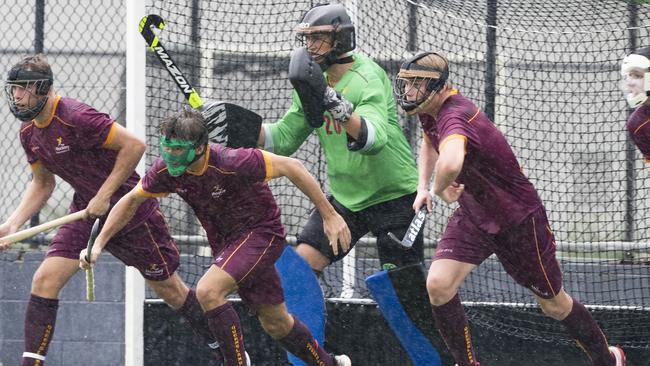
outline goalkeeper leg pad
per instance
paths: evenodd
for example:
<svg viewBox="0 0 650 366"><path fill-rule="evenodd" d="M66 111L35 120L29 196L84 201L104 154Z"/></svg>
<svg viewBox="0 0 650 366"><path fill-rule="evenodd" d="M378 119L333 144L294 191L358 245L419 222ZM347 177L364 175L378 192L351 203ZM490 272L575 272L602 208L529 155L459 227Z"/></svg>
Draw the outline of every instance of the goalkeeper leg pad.
<svg viewBox="0 0 650 366"><path fill-rule="evenodd" d="M281 279L285 297L285 302L289 312L304 323L309 329L320 345L324 345L325 327L325 307L323 291L316 276L307 262L301 257L297 253L291 246L287 246L282 255L275 263ZM306 366L304 362L292 354L288 353L288 357L291 364L295 366Z"/></svg>
<svg viewBox="0 0 650 366"><path fill-rule="evenodd" d="M378 305L381 312L413 363L414 366L441 366L440 356L436 349L432 346L433 334L436 328L431 313L426 288L426 281L423 268L419 263L379 272L370 276L366 280L367 286Z"/></svg>

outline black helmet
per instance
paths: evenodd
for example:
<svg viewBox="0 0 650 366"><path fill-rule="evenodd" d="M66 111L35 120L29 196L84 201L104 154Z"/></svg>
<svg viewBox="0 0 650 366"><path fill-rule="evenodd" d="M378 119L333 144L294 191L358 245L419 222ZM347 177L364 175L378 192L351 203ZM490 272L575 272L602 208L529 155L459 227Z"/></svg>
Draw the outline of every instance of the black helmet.
<svg viewBox="0 0 650 366"><path fill-rule="evenodd" d="M53 83L53 77L52 72L48 65L47 69L43 71L32 70L30 66L31 62L37 59L39 55L35 56L30 56L25 58L10 69L5 80L5 92L10 110L15 117L22 121L28 121L36 117L43 109L48 99L47 95ZM20 107L14 97L14 88L32 89L35 96L40 98L37 104L31 108L26 108Z"/></svg>
<svg viewBox="0 0 650 366"><path fill-rule="evenodd" d="M338 58L342 55L355 49L356 45L355 32L355 28L344 6L340 4L322 4L314 7L305 14L295 30L299 38L306 35L318 33L331 33L333 36L334 44L330 52L319 60L317 60L323 70L327 69L331 64L336 63Z"/></svg>

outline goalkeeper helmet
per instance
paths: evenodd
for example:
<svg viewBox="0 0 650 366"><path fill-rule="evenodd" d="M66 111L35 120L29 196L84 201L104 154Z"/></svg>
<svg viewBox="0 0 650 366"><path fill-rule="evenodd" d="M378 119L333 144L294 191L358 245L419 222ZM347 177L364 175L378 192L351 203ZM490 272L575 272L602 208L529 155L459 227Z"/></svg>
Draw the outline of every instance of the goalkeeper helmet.
<svg viewBox="0 0 650 366"><path fill-rule="evenodd" d="M650 47L646 47L638 50L625 57L621 64L622 88L626 95L626 99L630 108L635 108L646 102L650 94Z"/></svg>
<svg viewBox="0 0 650 366"><path fill-rule="evenodd" d="M404 61L401 66L394 84L395 92L399 104L404 111L409 115L413 115L419 113L430 105L434 96L445 87L448 80L449 70L448 60L443 56L437 53L429 52L422 52Z"/></svg>
<svg viewBox="0 0 650 366"><path fill-rule="evenodd" d="M52 70L42 54L37 55L26 57L11 68L8 73L5 82L5 94L11 112L15 117L24 122L34 119L43 109L48 99L48 94L53 82Z"/></svg>
<svg viewBox="0 0 650 366"><path fill-rule="evenodd" d="M333 64L351 62L348 60L339 60L343 56L356 48L355 28L344 6L340 4L322 4L314 7L305 14L295 30L299 44L308 48L307 39L309 37L331 43L331 48L323 53L319 53L318 50L310 51L316 62L325 70Z"/></svg>

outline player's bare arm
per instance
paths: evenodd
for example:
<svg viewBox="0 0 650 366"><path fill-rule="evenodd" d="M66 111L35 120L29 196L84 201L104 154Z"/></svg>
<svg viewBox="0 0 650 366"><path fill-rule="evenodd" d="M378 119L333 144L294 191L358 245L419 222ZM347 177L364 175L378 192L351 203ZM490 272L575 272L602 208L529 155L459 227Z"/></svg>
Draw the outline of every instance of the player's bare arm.
<svg viewBox="0 0 650 366"><path fill-rule="evenodd" d="M15 233L29 218L39 211L51 195L56 185L55 176L39 163L36 163L33 167L33 176L32 180L29 184L20 203L11 215L0 227L0 237ZM0 251L9 247L9 243L0 243Z"/></svg>
<svg viewBox="0 0 650 366"><path fill-rule="evenodd" d="M423 135L422 144L421 142L418 163L418 175L419 175L417 191L417 195L413 205L414 211L418 212L420 208L423 204L426 204L429 212L432 212L432 199L429 188L434 168L438 158L438 154L433 145L427 136Z"/></svg>
<svg viewBox="0 0 650 366"><path fill-rule="evenodd" d="M270 158L273 169L271 177L273 178L285 176L309 198L313 202L323 218L323 227L332 247L333 253L338 254L338 243L345 252L349 249L351 240L351 234L347 225L343 219L335 210L323 193L318 183L299 160L291 158L279 156L274 154L265 152Z"/></svg>
<svg viewBox="0 0 650 366"><path fill-rule="evenodd" d="M141 186L139 184L119 200L110 212L102 229L95 241L90 258L90 264L86 260L86 249L82 250L79 256L80 262L80 267L86 269L95 264L103 249L111 238L125 226L134 216L138 208L148 197L137 193Z"/></svg>
<svg viewBox="0 0 650 366"><path fill-rule="evenodd" d="M460 173L463 166L465 153L465 146L466 140L463 138L450 138L445 140L441 146L440 154L435 165L435 171L433 193L441 198L448 203L455 202L460 196L464 189L464 185L455 183L456 179Z"/></svg>
<svg viewBox="0 0 650 366"><path fill-rule="evenodd" d="M147 145L133 134L118 124L114 124L115 131L112 139L103 147L110 150L117 150L118 154L112 171L93 199L88 203L87 210L90 217L99 217L104 215L108 212L110 205L110 198L115 192L133 172L139 161L144 153Z"/></svg>

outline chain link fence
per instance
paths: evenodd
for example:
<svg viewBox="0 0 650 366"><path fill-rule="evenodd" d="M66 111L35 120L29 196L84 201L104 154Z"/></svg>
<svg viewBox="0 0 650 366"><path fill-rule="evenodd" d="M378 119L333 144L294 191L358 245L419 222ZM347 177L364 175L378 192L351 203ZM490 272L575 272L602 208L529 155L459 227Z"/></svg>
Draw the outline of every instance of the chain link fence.
<svg viewBox="0 0 650 366"><path fill-rule="evenodd" d="M37 0L28 2L15 2L10 6L2 6L5 21L0 22L0 69L4 80L10 67L25 56L41 52L45 53L52 68L54 76L54 88L60 95L78 99L111 116L120 123L124 125L125 113L125 37L124 30L125 8L123 0L89 1L68 0L51 2ZM19 140L20 121L12 115L6 102L1 102L0 112L3 122L0 126L0 171L3 193L0 197L0 220L4 221L18 205L31 178L31 171ZM70 185L57 178L57 189L40 212L27 225L34 225L66 214L73 193ZM47 242L42 235L32 239L30 244L34 247Z"/></svg>

